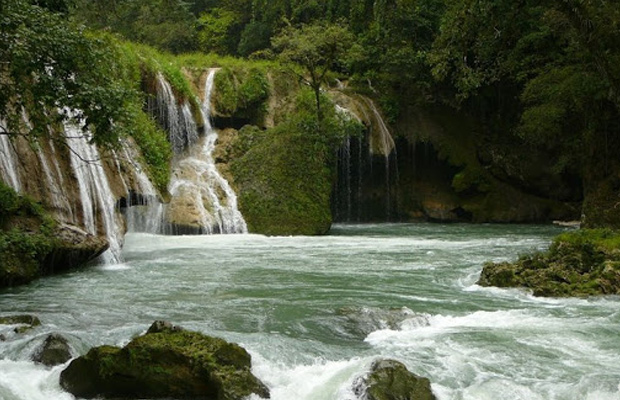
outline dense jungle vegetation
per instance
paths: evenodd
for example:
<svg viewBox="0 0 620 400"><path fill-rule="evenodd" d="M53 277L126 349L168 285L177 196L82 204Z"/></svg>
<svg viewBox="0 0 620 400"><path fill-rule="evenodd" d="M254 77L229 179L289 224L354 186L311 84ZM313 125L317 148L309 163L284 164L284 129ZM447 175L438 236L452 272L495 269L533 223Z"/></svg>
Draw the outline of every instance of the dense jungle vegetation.
<svg viewBox="0 0 620 400"><path fill-rule="evenodd" d="M72 118L86 118L98 143L114 143L117 136L136 130L134 126L149 122L140 116L136 68L128 69L122 61L133 56L138 69L144 58L134 54L151 50L130 43L148 44L166 53L205 53L285 63L292 61L303 65L300 74L316 93L317 118L321 120L320 85L339 79L376 98L390 121L396 122L411 104L441 104L480 120L480 142L511 143L516 140L544 153L553 162L554 172L578 177L583 188L583 199L590 225L619 225L620 217L613 210L618 198L620 164L617 155L620 97L620 8L613 2L598 0L493 1L489 0L334 0L324 1L272 0L195 0L99 1L79 0L7 0L0 5L1 24L0 59L2 71L0 82L0 112L8 132L19 131L20 117L9 111L34 104L45 105L30 113L36 135L46 124ZM52 115L44 110L60 105L82 110L83 115ZM478 178L460 174L458 183L466 187ZM164 68L172 64L171 57L160 54Z"/></svg>

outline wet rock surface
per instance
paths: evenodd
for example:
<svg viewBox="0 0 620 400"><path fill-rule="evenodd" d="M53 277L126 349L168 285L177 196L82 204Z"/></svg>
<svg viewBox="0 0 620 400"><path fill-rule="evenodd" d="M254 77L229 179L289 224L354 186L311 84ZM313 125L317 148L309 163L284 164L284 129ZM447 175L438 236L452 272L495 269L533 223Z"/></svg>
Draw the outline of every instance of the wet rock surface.
<svg viewBox="0 0 620 400"><path fill-rule="evenodd" d="M86 355L76 359L61 373L60 382L62 387L77 397L88 398L98 397L119 399L128 398L186 398L212 400L240 400L252 394L256 394L264 398L269 398L269 389L250 372L251 364L251 356L239 345L195 332L185 330L166 322L159 321L154 323L146 334L134 339L125 347L103 346L91 349Z"/></svg>
<svg viewBox="0 0 620 400"><path fill-rule="evenodd" d="M54 366L62 364L66 362L72 358L71 349L66 338L58 334L49 334L40 347L36 349L35 353L33 354L32 361L43 364L47 366Z"/></svg>
<svg viewBox="0 0 620 400"><path fill-rule="evenodd" d="M365 400L436 400L430 386L430 381L426 378L418 376L408 371L404 364L394 360L386 359L376 361L372 364L370 372L368 376L357 381L354 387L354 391L360 399Z"/></svg>

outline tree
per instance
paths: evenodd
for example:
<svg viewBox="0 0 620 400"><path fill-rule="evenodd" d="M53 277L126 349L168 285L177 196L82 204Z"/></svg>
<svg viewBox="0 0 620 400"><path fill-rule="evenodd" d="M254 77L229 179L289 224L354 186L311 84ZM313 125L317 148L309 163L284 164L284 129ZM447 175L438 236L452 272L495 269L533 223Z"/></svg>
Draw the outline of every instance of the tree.
<svg viewBox="0 0 620 400"><path fill-rule="evenodd" d="M94 133L93 140L98 143L115 143L124 123L129 117L126 104L136 93L122 84L111 66L115 65L114 58L103 41L90 36L81 29L71 26L63 16L51 12L25 0L6 0L0 9L0 119L5 134L25 134L30 138L47 135L50 128L67 121L81 122Z"/></svg>
<svg viewBox="0 0 620 400"><path fill-rule="evenodd" d="M273 39L272 44L275 50L279 52L279 56L282 61L297 63L305 69L305 74L298 74L301 80L309 85L313 90L315 97L316 112L319 130L323 119L323 113L321 105L321 85L325 82L328 72L337 67L342 67L345 56L353 44L353 36L347 28L339 24L314 23L309 25L303 25L299 28L287 27L277 36Z"/></svg>
<svg viewBox="0 0 620 400"><path fill-rule="evenodd" d="M75 4L72 11L75 16L93 28L110 30L120 34L126 39L155 46L160 49L176 53L188 52L197 50L196 19L190 10L189 4L181 0L151 0L143 1L121 0L103 1L81 0L72 0ZM62 1L60 0L44 0L48 1Z"/></svg>
<svg viewBox="0 0 620 400"><path fill-rule="evenodd" d="M214 8L207 12L203 13L198 20L198 38L200 49L205 52L213 52L222 55L233 54L236 50L242 25L241 15L235 11L231 11L223 8Z"/></svg>

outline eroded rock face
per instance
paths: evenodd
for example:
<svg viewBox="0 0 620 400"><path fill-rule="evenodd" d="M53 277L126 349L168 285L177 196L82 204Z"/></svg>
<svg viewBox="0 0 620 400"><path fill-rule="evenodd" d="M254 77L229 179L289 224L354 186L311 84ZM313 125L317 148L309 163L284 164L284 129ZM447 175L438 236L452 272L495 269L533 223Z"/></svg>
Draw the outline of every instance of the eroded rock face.
<svg viewBox="0 0 620 400"><path fill-rule="evenodd" d="M109 243L105 237L93 235L74 225L60 224L55 231L55 235L58 240L51 253L47 258L44 264L44 274L48 274L78 267L96 258L109 248Z"/></svg>
<svg viewBox="0 0 620 400"><path fill-rule="evenodd" d="M33 361L48 366L54 366L62 364L66 362L72 358L71 350L68 341L62 336L58 334L49 334L42 344L35 352L32 358Z"/></svg>
<svg viewBox="0 0 620 400"><path fill-rule="evenodd" d="M86 355L76 359L61 373L60 382L62 387L77 397L88 398L100 397L107 398L186 398L212 400L240 400L254 393L265 398L269 397L269 389L250 372L251 357L242 347L224 340L185 330L165 322L157 321L145 335L136 338L123 348L104 346L91 349Z"/></svg>
<svg viewBox="0 0 620 400"><path fill-rule="evenodd" d="M359 380L354 388L354 392L364 400L434 400L436 399L432 392L430 385L430 381L426 378L420 377L408 371L404 364L394 360L380 360L373 363L370 374L366 377Z"/></svg>

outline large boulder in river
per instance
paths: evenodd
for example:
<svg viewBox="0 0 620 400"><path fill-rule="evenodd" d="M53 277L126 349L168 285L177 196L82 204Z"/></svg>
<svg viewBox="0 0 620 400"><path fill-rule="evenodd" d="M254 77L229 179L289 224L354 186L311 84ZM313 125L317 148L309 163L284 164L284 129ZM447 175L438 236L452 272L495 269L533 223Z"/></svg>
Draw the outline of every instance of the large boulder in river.
<svg viewBox="0 0 620 400"><path fill-rule="evenodd" d="M354 389L355 393L359 395L365 400L434 400L436 399L431 389L429 379L418 376L408 371L405 365L395 360L380 360L373 363L370 374L359 381Z"/></svg>
<svg viewBox="0 0 620 400"><path fill-rule="evenodd" d="M560 297L576 296L583 297L598 295L620 295L620 232L601 229L589 230L584 229L576 231L570 231L557 236L547 251L521 256L516 262L485 263L478 284L482 286L511 287L521 287L531 289L535 296Z"/></svg>
<svg viewBox="0 0 620 400"><path fill-rule="evenodd" d="M250 372L251 357L242 347L226 341L176 327L167 323L158 322L144 335L136 338L123 348L104 346L91 349L86 355L76 359L61 373L60 382L62 387L77 397L86 398L102 397L119 399L126 398L186 398L210 400L239 400L254 393L265 398L269 398L269 392L266 386Z"/></svg>
<svg viewBox="0 0 620 400"><path fill-rule="evenodd" d="M66 362L72 358L71 349L67 340L62 336L58 334L49 334L44 341L36 350L32 357L32 361L49 366L54 366L62 364Z"/></svg>

